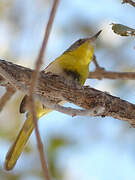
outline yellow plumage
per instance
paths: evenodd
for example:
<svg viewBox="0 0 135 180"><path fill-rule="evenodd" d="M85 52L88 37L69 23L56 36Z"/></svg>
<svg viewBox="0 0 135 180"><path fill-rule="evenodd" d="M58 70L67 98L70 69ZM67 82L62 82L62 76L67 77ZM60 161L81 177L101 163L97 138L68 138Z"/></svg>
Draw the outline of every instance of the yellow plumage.
<svg viewBox="0 0 135 180"><path fill-rule="evenodd" d="M93 56L94 50L94 44L95 40L100 33L102 31L99 31L96 35L90 38L82 39L81 39L77 41L59 57L48 66L44 71L45 73L50 72L57 74L64 77L65 79L69 79L75 81L76 81L80 84L83 85L88 76L89 70L89 64L91 61ZM7 170L11 170L15 165L19 157L22 152L24 147L32 132L34 128L32 117L30 113L28 112L26 120L15 141L9 150L6 157L5 164L5 169ZM52 111L49 109L44 108L42 104L40 102L36 102L36 106L37 116L38 119L44 115L50 112ZM25 96L25 97L21 104L20 108L20 112L23 113L28 110L27 105L27 96ZM60 102L61 105L65 102Z"/></svg>

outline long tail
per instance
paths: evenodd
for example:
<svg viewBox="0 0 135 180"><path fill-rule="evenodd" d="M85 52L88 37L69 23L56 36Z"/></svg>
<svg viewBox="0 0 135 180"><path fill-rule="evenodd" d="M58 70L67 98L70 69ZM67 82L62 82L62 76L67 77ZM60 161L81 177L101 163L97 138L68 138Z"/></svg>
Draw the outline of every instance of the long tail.
<svg viewBox="0 0 135 180"><path fill-rule="evenodd" d="M20 131L15 141L9 150L6 156L5 162L4 166L6 170L12 170L15 165L18 159L24 148L24 147L28 140L34 128L32 116L29 112L26 120L27 121L25 121L23 126ZM37 103L36 106L37 113L37 117L38 119L44 115L52 111L49 109L44 109L40 103Z"/></svg>

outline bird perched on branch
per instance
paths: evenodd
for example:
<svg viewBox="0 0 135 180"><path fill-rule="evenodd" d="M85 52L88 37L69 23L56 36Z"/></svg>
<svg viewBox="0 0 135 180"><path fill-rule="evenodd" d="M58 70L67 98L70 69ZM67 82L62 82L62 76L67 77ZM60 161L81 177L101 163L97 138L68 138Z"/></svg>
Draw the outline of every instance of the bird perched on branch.
<svg viewBox="0 0 135 180"><path fill-rule="evenodd" d="M44 73L46 73L51 72L51 73L59 75L63 77L67 80L75 81L82 85L84 84L88 76L89 70L89 65L93 57L95 42L96 39L101 32L100 30L97 34L92 37L88 38L80 39L70 46L64 53L45 68ZM25 95L20 105L20 113L23 113L27 111L26 120L17 137L15 141L9 150L6 156L5 165L5 169L7 170L11 170L15 165L24 148L24 147L30 136L34 128L33 119L28 107L28 97L29 96ZM40 102L36 101L36 107L37 117L38 119L44 115L52 111L51 109L48 109L43 106ZM65 102L60 102L61 105Z"/></svg>

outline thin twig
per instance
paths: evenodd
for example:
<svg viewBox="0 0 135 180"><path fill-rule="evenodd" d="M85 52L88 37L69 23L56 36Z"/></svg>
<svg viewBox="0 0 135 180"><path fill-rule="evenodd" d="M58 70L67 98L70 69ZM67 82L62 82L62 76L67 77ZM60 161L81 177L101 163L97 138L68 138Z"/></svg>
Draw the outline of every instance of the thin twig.
<svg viewBox="0 0 135 180"><path fill-rule="evenodd" d="M7 87L6 90L5 94L0 98L0 113L7 102L13 95L15 93L15 89L12 87Z"/></svg>
<svg viewBox="0 0 135 180"><path fill-rule="evenodd" d="M123 0L122 4L127 3L134 7L135 7L135 2L134 2L131 0Z"/></svg>
<svg viewBox="0 0 135 180"><path fill-rule="evenodd" d="M102 70L103 71L99 71L89 72L89 74L88 78L93 79L98 79L100 80L105 78L108 79L116 79L131 80L135 80L135 72L117 72Z"/></svg>
<svg viewBox="0 0 135 180"><path fill-rule="evenodd" d="M36 98L45 105L45 106L49 108L65 114L69 115L73 117L78 116L102 116L100 115L104 114L105 108L103 106L99 106L89 109L90 110L84 109L77 109L69 107L64 107L58 104L54 103L53 103L49 101L44 97L39 95L35 95L35 99Z"/></svg>
<svg viewBox="0 0 135 180"><path fill-rule="evenodd" d="M42 166L42 167L44 174L46 180L48 180L50 179L47 165L47 161L44 154L43 145L41 141L41 140L38 127L37 122L36 110L34 100L34 92L37 82L38 78L38 74L43 61L43 57L45 52L48 40L50 32L54 18L57 7L59 1L58 0L54 0L52 8L48 22L47 27L46 27L43 41L38 57L36 63L36 68L33 74L30 89L30 95L29 99L30 103L30 109L33 117L33 121L35 128L36 135L38 148L40 154L40 158Z"/></svg>
<svg viewBox="0 0 135 180"><path fill-rule="evenodd" d="M93 60L92 58L94 65L95 63L96 71L100 71L104 70L104 68L99 66L99 65L96 58L95 53L93 56Z"/></svg>

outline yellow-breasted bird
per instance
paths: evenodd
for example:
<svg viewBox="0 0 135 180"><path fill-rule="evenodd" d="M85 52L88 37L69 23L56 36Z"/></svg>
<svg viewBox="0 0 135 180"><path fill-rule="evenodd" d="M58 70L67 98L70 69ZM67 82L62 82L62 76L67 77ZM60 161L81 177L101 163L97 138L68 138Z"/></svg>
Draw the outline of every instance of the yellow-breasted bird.
<svg viewBox="0 0 135 180"><path fill-rule="evenodd" d="M80 84L83 85L85 82L88 76L89 70L89 65L93 57L95 42L96 39L101 32L100 30L97 34L92 37L88 38L80 39L70 46L64 53L45 68L44 72L46 73L51 72L51 73L59 75L69 80L76 81ZM6 166L4 166L6 170L11 170L15 165L19 157L22 152L24 147L32 132L34 128L32 116L30 112L28 112L26 118L26 120L17 137L15 141L9 150L6 156L5 165ZM38 119L44 115L52 111L51 109L44 108L44 107L40 102L36 101L36 105L37 117ZM27 104L28 98L27 94L23 99L20 106L20 113L23 113L28 110ZM64 104L66 102L60 102L60 104Z"/></svg>

